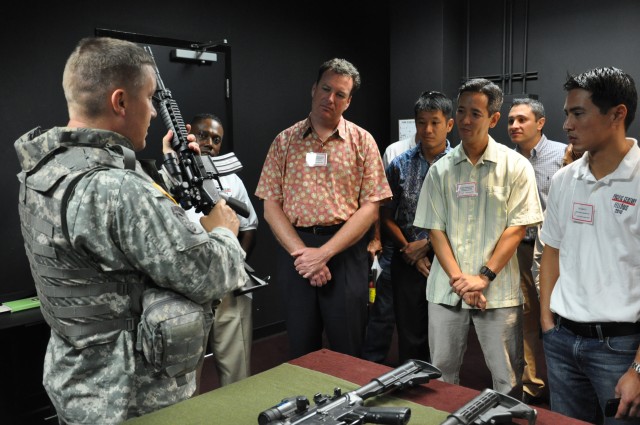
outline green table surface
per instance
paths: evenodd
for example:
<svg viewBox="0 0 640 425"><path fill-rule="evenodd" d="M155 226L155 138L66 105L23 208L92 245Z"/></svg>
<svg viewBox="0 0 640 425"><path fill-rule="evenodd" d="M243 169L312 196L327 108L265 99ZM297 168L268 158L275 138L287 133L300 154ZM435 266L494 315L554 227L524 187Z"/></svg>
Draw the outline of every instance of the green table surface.
<svg viewBox="0 0 640 425"><path fill-rule="evenodd" d="M311 401L315 393L332 394L335 387L340 387L344 393L357 389L361 386L333 376L286 363L279 366L225 387L220 388L144 416L126 421L126 425L229 425L233 424L244 425L258 424L257 420L259 413L279 403L282 399L302 395L307 396ZM447 417L448 413L408 401L393 397L393 393L365 400L364 406L390 406L411 408L411 417L410 424L421 425L439 424Z"/></svg>

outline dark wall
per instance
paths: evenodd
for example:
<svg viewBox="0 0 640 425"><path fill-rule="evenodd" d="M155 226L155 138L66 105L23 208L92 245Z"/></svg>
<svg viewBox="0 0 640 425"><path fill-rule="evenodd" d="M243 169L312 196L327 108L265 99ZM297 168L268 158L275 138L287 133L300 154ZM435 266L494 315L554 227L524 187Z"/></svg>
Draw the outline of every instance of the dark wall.
<svg viewBox="0 0 640 425"><path fill-rule="evenodd" d="M299 3L293 8L280 10L271 3L193 1L187 6L164 0L132 2L118 1L92 3L72 0L63 5L47 3L32 8L24 19L5 19L1 31L4 48L0 77L3 101L0 105L0 121L5 139L1 146L0 178L5 182L5 202L0 208L1 234L0 254L5 266L0 285L0 302L32 293L33 285L23 247L16 204L18 184L15 176L19 169L13 145L15 139L38 124L46 128L67 123L68 118L61 83L63 67L68 56L80 38L93 35L96 27L187 40L206 41L227 38L232 48L232 76L234 151L244 165L241 175L262 220L262 205L253 195L268 147L279 131L307 116L310 106L310 91L320 64L331 57L343 57L354 63L361 71L363 83L344 116L367 129L379 140L384 140L389 133L389 63L388 8L362 9L342 4L337 14L326 14L314 4ZM261 275L272 275L272 286L254 293L255 327L260 328L282 320L277 278L272 259L276 245L266 223L262 221L259 228L257 245L250 262ZM139 156L155 156L160 147L160 140L148 140L147 147ZM185 93L183 98L176 99L188 120L189 94ZM172 82L164 78L168 88Z"/></svg>
<svg viewBox="0 0 640 425"><path fill-rule="evenodd" d="M422 91L433 90L443 91L444 43L444 37L443 4L429 5L425 2L397 2L391 10L390 29L390 61L391 65L390 76L391 99L390 134L386 141L385 146L398 140L398 119L409 119L414 117L413 104Z"/></svg>
<svg viewBox="0 0 640 425"><path fill-rule="evenodd" d="M412 119L414 115L414 103L422 92L433 90L440 91L451 97L455 95L463 70L465 33L457 28L464 28L464 1L441 1L412 1L396 3L391 11L390 30L391 94L390 135L385 146L398 140L398 119ZM453 142L457 139L455 129L449 138Z"/></svg>
<svg viewBox="0 0 640 425"><path fill-rule="evenodd" d="M232 47L232 75L234 151L246 167L240 174L251 194L255 188L267 149L278 132L307 115L310 104L310 92L319 64L330 57L344 57L352 61L362 73L363 87L355 96L346 117L371 131L382 149L397 139L398 119L413 118L413 104L421 91L437 89L454 98L463 76L467 75L467 37L469 41L468 75L502 74L504 65L504 1L429 0L396 2L393 6L359 8L344 1L336 14L326 14L314 4L298 3L295 8L279 10L272 5L193 0L186 9L166 0L131 2L119 0L94 4L72 0L61 6L48 3L32 8L24 19L6 19L0 31L5 46L0 78L3 100L0 104L0 121L5 139L1 149L0 177L5 183L5 205L1 207L0 254L5 265L0 287L0 302L34 290L23 248L16 205L18 165L13 147L13 140L37 125L48 127L67 124L67 113L61 86L62 72L66 59L80 37L93 35L95 27L190 40L217 40L227 38ZM537 94L547 108L546 134L552 139L566 141L562 130L564 93L562 86L567 72L577 73L596 66L615 65L640 79L639 2L632 0L618 0L604 4L594 0L534 1L515 0L506 3L513 14L512 56L512 72L523 72L524 14L528 11L527 70L539 72L537 79L527 83L526 93ZM260 223L258 243L250 262L262 275L272 275L272 286L255 294L255 327L265 326L282 320L275 268L271 260L276 244L265 222ZM491 135L508 145L505 117ZM160 143L152 139L142 156L148 156ZM190 98L177 98L187 117ZM511 94L522 93L521 82L512 82ZM628 134L637 137L638 123L633 124ZM253 198L260 219L263 205ZM457 145L456 128L449 139Z"/></svg>
<svg viewBox="0 0 640 425"><path fill-rule="evenodd" d="M391 55L392 59L391 78L391 139L397 136L397 119L410 118L408 109L423 90L444 89L447 94L455 99L457 88L465 76L486 76L512 72L521 73L524 68L525 15L528 11L527 71L537 71L537 79L526 82L526 94L537 94L546 107L547 121L544 131L550 139L567 142L562 127L564 118L563 107L565 93L562 87L568 73L579 73L598 66L615 66L629 73L638 82L640 78L640 46L637 42L640 32L637 22L640 15L640 3L633 0L622 0L604 3L596 0L540 0L527 2L523 0L499 1L434 0L427 2L411 0L391 11ZM510 105L505 102L499 124L490 134L497 140L511 146L506 131L506 118ZM521 80L504 84L508 99L524 93ZM638 122L629 129L630 137L638 137ZM467 36L469 40L469 69L467 75ZM451 140L458 144L455 128ZM438 64L443 59L444 71L440 71ZM467 16L470 30L467 35Z"/></svg>

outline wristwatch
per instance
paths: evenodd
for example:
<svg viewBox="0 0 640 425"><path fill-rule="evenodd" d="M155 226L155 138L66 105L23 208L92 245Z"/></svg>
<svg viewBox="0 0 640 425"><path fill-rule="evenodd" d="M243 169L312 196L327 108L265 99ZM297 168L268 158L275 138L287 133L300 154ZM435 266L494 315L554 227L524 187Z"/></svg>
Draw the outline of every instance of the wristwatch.
<svg viewBox="0 0 640 425"><path fill-rule="evenodd" d="M634 361L633 361L630 367L631 368L635 370L635 372L639 374L640 376L640 364Z"/></svg>
<svg viewBox="0 0 640 425"><path fill-rule="evenodd" d="M486 276L489 280L489 281L493 281L495 279L496 275L493 271L486 266L482 266L480 269L479 274L482 275Z"/></svg>

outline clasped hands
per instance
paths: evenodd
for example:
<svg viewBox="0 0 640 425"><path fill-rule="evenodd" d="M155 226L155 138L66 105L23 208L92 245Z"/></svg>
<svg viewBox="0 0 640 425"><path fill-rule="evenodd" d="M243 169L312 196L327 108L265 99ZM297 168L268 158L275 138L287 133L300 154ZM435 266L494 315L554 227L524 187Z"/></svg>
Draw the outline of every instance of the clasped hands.
<svg viewBox="0 0 640 425"><path fill-rule="evenodd" d="M450 279L450 284L454 292L462 298L464 302L471 306L477 307L484 311L486 307L486 298L482 291L488 287L488 282L482 277L478 275L458 274L460 275L452 275Z"/></svg>
<svg viewBox="0 0 640 425"><path fill-rule="evenodd" d="M331 274L326 264L330 258L329 254L323 248L317 248L305 247L294 251L290 254L295 258L294 265L299 274L304 278L309 279L311 285L319 287L326 285L331 279Z"/></svg>
<svg viewBox="0 0 640 425"><path fill-rule="evenodd" d="M416 241L410 242L401 249L400 250L403 260L408 264L416 267L416 268L423 276L428 277L430 271L431 263L427 256L430 245L428 239L422 239Z"/></svg>

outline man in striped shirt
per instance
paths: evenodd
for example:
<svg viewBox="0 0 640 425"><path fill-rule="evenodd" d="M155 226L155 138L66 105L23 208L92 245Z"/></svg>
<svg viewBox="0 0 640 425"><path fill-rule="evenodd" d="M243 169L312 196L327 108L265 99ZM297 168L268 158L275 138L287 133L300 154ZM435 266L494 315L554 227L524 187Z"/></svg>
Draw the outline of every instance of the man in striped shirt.
<svg viewBox="0 0 640 425"><path fill-rule="evenodd" d="M517 259L514 255L527 227L542 222L542 213L536 187L534 170L528 160L513 150L496 142L488 133L499 121L503 95L499 87L485 79L472 79L460 86L455 119L462 142L446 156L433 165L425 180L419 199L414 226L428 229L436 257L427 282L427 292L429 323L429 344L432 363L442 371L444 382L459 383L459 371L467 344L467 334L472 320L493 380L493 389L520 398L522 394L523 353L522 340L522 297Z"/></svg>

